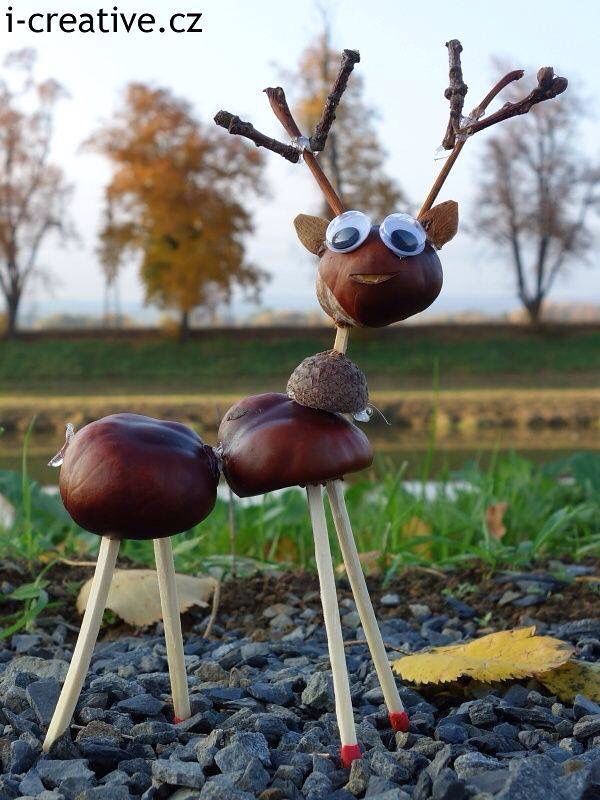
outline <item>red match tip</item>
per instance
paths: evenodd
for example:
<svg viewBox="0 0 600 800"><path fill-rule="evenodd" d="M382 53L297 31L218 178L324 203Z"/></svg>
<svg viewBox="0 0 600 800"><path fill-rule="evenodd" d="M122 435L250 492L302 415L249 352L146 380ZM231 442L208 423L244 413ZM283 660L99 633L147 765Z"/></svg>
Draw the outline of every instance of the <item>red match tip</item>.
<svg viewBox="0 0 600 800"><path fill-rule="evenodd" d="M409 729L409 719L407 713L404 711L400 712L389 712L389 719L392 729L397 732L407 732Z"/></svg>
<svg viewBox="0 0 600 800"><path fill-rule="evenodd" d="M184 718L180 718L176 716L174 716L173 720L173 724L178 724L184 721Z"/></svg>
<svg viewBox="0 0 600 800"><path fill-rule="evenodd" d="M361 760L362 754L358 743L353 745L342 745L340 752L340 756L341 762L344 768L349 768L354 760Z"/></svg>

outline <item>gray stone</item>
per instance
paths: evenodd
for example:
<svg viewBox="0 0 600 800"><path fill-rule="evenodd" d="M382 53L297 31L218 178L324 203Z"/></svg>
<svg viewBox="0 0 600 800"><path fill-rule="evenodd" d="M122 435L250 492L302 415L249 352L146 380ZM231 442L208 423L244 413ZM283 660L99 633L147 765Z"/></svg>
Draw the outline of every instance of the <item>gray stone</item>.
<svg viewBox="0 0 600 800"><path fill-rule="evenodd" d="M413 791L413 800L430 800L433 782L429 773L424 769L419 775Z"/></svg>
<svg viewBox="0 0 600 800"><path fill-rule="evenodd" d="M45 790L44 786L36 770L31 768L22 779L19 785L19 789L23 795L36 796Z"/></svg>
<svg viewBox="0 0 600 800"><path fill-rule="evenodd" d="M58 659L51 660L30 656L22 656L12 660L2 676L2 683L6 686L14 682L15 676L19 673L29 673L38 679L53 678L62 683L66 676L69 664L66 661Z"/></svg>
<svg viewBox="0 0 600 800"><path fill-rule="evenodd" d="M302 793L307 800L326 800L331 796L332 790L332 786L330 778L322 772L313 772L306 779L302 787Z"/></svg>
<svg viewBox="0 0 600 800"><path fill-rule="evenodd" d="M128 788L123 785L115 785L111 786L105 786L91 787L84 790L77 796L76 800L130 800L130 794Z"/></svg>
<svg viewBox="0 0 600 800"><path fill-rule="evenodd" d="M557 796L557 780L559 773L559 767L547 757L534 755L524 759L514 760L509 763L509 776L503 788L496 796L496 800L554 800Z"/></svg>
<svg viewBox="0 0 600 800"><path fill-rule="evenodd" d="M137 716L150 717L158 715L163 709L165 705L164 702L147 693L143 693L119 701L115 707L117 711L131 714Z"/></svg>
<svg viewBox="0 0 600 800"><path fill-rule="evenodd" d="M309 679L305 688L302 693L301 698L303 705L316 709L327 709L331 707L333 703L333 689L331 675L322 671L319 671L312 674Z"/></svg>
<svg viewBox="0 0 600 800"><path fill-rule="evenodd" d="M395 593L389 593L382 596L380 600L380 604L385 607L394 607L399 605L401 599L399 595Z"/></svg>
<svg viewBox="0 0 600 800"><path fill-rule="evenodd" d="M202 661L194 673L198 677L205 682L215 682L226 681L228 678L228 673L217 661L208 660Z"/></svg>
<svg viewBox="0 0 600 800"><path fill-rule="evenodd" d="M86 759L57 760L49 759L40 759L37 764L37 771L42 781L47 788L55 788L64 780L71 778L79 778L90 781L94 779L94 773L88 768Z"/></svg>
<svg viewBox="0 0 600 800"><path fill-rule="evenodd" d="M596 714L592 715L586 715L580 718L575 724L573 728L573 736L578 739L584 739L600 733L600 714Z"/></svg>
<svg viewBox="0 0 600 800"><path fill-rule="evenodd" d="M230 743L216 754L214 758L216 764L222 772L230 772L238 770L244 770L250 760L254 757L258 758L263 765L270 765L270 755L267 741L261 733L237 733L232 738Z"/></svg>
<svg viewBox="0 0 600 800"><path fill-rule="evenodd" d="M577 694L574 699L573 706L573 710L576 721L577 720L584 716L595 715L600 714L600 705L581 694Z"/></svg>
<svg viewBox="0 0 600 800"><path fill-rule="evenodd" d="M283 706L294 701L294 696L290 682L280 682L278 683L257 683L251 684L248 688L248 693L254 698L263 702Z"/></svg>
<svg viewBox="0 0 600 800"><path fill-rule="evenodd" d="M366 790L369 780L371 772L368 762L364 758L353 761L350 768L349 778L344 788L356 797L362 796Z"/></svg>
<svg viewBox="0 0 600 800"><path fill-rule="evenodd" d="M476 775L469 777L466 782L469 787L477 789L481 793L485 793L489 795L494 795L503 789L509 777L509 769L495 769L487 772L482 772Z"/></svg>
<svg viewBox="0 0 600 800"><path fill-rule="evenodd" d="M407 769L399 764L393 754L383 750L372 750L368 755L370 766L373 773L396 783L402 783L409 780L410 775Z"/></svg>
<svg viewBox="0 0 600 800"><path fill-rule="evenodd" d="M499 760L474 751L461 754L455 759L454 768L459 778L464 779L470 778L475 775L497 769L501 769L504 767Z"/></svg>
<svg viewBox="0 0 600 800"><path fill-rule="evenodd" d="M391 790L397 790L397 787L389 780L381 776L376 775L372 775L370 777L365 795L366 798L376 798Z"/></svg>
<svg viewBox="0 0 600 800"><path fill-rule="evenodd" d="M360 626L361 622L360 620L360 616L357 611L352 611L345 614L341 617L341 622L342 626L352 629L355 629Z"/></svg>
<svg viewBox="0 0 600 800"><path fill-rule="evenodd" d="M446 767L441 770L433 782L432 793L433 800L462 800L466 795L466 789L464 783L460 780L452 769Z"/></svg>
<svg viewBox="0 0 600 800"><path fill-rule="evenodd" d="M171 785L199 789L205 784L205 777L201 766L197 763L161 759L153 762L152 767L152 777L157 781Z"/></svg>
<svg viewBox="0 0 600 800"><path fill-rule="evenodd" d="M10 741L7 739L0 740L0 762L3 768L3 772L14 775L21 775L27 771L33 764L41 748L33 744L36 740L28 734L23 734L23 736L28 736L30 740L20 739Z"/></svg>
<svg viewBox="0 0 600 800"><path fill-rule="evenodd" d="M224 785L220 785L211 780L205 784L200 793L199 797L203 800L255 800L255 796L248 792L243 791L232 786Z"/></svg>
<svg viewBox="0 0 600 800"><path fill-rule="evenodd" d="M259 758L253 757L246 767L242 775L235 782L236 787L241 790L253 793L257 795L267 787L270 781L270 776L263 766Z"/></svg>
<svg viewBox="0 0 600 800"><path fill-rule="evenodd" d="M35 681L29 684L26 691L29 702L34 711L39 722L42 726L47 727L50 722L60 694L60 686L58 682L55 678L47 678Z"/></svg>
<svg viewBox="0 0 600 800"><path fill-rule="evenodd" d="M498 721L494 709L493 705L482 700L481 702L473 703L469 709L469 718L472 725L479 727L495 724Z"/></svg>
<svg viewBox="0 0 600 800"><path fill-rule="evenodd" d="M435 729L435 737L439 740L451 744L460 744L466 741L468 737L468 734L465 728L461 725L443 722Z"/></svg>

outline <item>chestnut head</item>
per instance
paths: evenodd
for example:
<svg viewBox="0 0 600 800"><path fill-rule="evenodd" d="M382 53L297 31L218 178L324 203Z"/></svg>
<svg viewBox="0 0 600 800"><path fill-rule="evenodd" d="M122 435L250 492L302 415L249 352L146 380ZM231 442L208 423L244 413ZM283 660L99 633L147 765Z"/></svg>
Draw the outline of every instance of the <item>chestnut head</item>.
<svg viewBox="0 0 600 800"><path fill-rule="evenodd" d="M227 412L220 425L218 437L222 455L223 473L233 491L240 497L252 496L287 487L325 482L368 467L373 461L373 452L366 434L341 415L300 405L284 394L267 393L246 398L235 405Z"/></svg>
<svg viewBox="0 0 600 800"><path fill-rule="evenodd" d="M88 531L111 538L137 540L163 538L189 529L203 520L214 507L219 476L218 463L212 448L204 444L196 433L180 423L158 420L137 414L121 413L108 416L89 424L77 432L65 448L60 477L60 492L66 509L75 522Z"/></svg>
<svg viewBox="0 0 600 800"><path fill-rule="evenodd" d="M448 201L434 207L418 220L405 213L390 214L380 225L373 225L368 216L358 211L346 211L330 221L300 214L294 222L301 242L320 258L317 282L317 296L323 309L340 326L382 327L408 318L428 308L438 296L443 280L441 263L436 251L455 235L458 224L458 211L456 202Z"/></svg>

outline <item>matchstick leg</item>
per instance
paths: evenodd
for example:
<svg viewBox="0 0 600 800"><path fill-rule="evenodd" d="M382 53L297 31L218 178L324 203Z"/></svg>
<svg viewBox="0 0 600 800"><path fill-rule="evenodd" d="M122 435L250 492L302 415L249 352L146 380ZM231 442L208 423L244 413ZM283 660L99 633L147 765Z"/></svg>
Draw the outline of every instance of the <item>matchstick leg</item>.
<svg viewBox="0 0 600 800"><path fill-rule="evenodd" d="M321 596L333 681L337 719L342 747L340 753L342 763L346 768L355 760L362 756L357 741L345 654L329 540L323 502L321 485L308 485L307 490L308 502L315 543L315 556L319 579Z"/></svg>
<svg viewBox="0 0 600 800"><path fill-rule="evenodd" d="M336 480L327 483L327 490L346 571L352 589L360 619L383 693L392 728L397 731L407 731L409 721L398 691L369 594L352 530L345 502L342 481Z"/></svg>
<svg viewBox="0 0 600 800"><path fill-rule="evenodd" d="M63 687L43 744L43 751L47 753L54 741L64 733L70 723L88 671L93 651L98 635L107 599L121 541L102 537L97 563L88 600L74 651Z"/></svg>
<svg viewBox="0 0 600 800"><path fill-rule="evenodd" d="M176 723L189 718L191 713L186 670L184 656L179 604L176 582L172 548L170 539L167 537L154 540L154 548L160 595L167 652L167 656L174 710L174 719Z"/></svg>

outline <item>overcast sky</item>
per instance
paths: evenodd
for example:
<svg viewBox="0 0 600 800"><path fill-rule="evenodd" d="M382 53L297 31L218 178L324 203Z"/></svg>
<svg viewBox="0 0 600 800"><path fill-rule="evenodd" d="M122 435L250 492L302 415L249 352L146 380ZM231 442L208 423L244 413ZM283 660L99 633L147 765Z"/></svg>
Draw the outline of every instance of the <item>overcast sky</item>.
<svg viewBox="0 0 600 800"><path fill-rule="evenodd" d="M54 155L76 187L73 213L82 241L65 251L49 245L43 253L43 262L60 277L52 302L56 309L101 311L102 279L94 252L103 189L110 172L102 158L80 151L81 142L116 109L125 83L134 80L169 87L192 102L200 119L209 120L220 107L231 110L272 135L282 136L261 89L280 82L279 66L293 68L303 47L320 28L314 0L172 0L161 2L123 0L117 4L120 11L153 12L162 22L178 11L202 11L202 34L84 34L7 32L4 18L0 24L4 51L33 45L39 52L39 77L53 76L66 85L71 98L62 103L57 117ZM464 46L463 67L469 89L468 108L484 95L494 78L489 59L494 54L510 57L514 67L549 65L583 86L592 108L600 111L599 55L600 4L594 2L542 0L491 2L433 0L427 3L392 0L338 0L330 2L336 45L359 49L367 99L382 115L376 127L389 155L387 166L416 204L424 197L440 164L433 157L444 130L449 112L442 93L448 81L446 40L459 37ZM274 276L263 296L263 305L276 308L316 308L313 286L314 262L297 242L290 222L298 211L314 211L320 199L306 169L268 153L268 176L272 195L256 205L256 234L250 246L251 257ZM434 310L465 308L505 309L513 304L512 276L486 245L463 233L442 251L446 285ZM484 132L467 145L442 195L459 201L463 221L467 221L476 169L480 169ZM582 267L556 286L553 299L600 299L600 271L597 259L592 272ZM100 3L12 0L19 17L35 11L88 11ZM122 296L129 311L141 308L144 296L133 264L121 277ZM581 148L599 150L596 118L585 129ZM40 290L35 303L42 312L49 307ZM113 1L103 7L112 12Z"/></svg>

